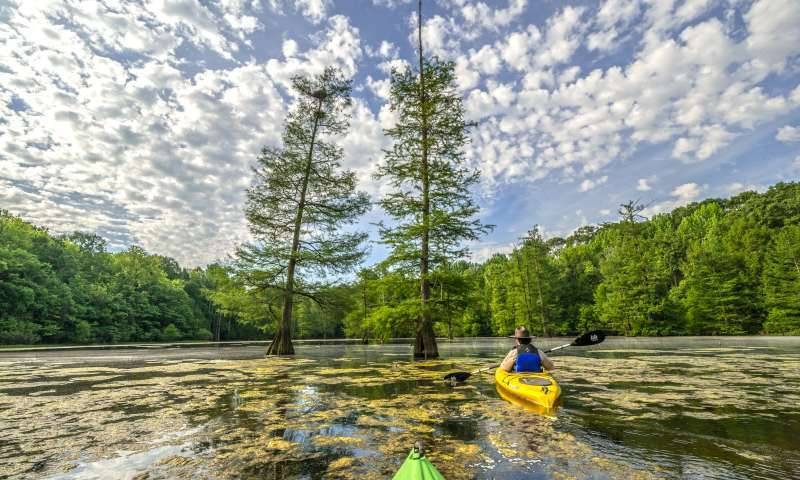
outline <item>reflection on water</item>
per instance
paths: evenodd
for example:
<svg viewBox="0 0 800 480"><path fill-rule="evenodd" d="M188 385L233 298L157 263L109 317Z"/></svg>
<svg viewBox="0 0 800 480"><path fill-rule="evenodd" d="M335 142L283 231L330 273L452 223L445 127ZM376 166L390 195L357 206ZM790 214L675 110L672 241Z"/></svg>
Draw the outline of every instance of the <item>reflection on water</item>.
<svg viewBox="0 0 800 480"><path fill-rule="evenodd" d="M340 478L389 479L417 439L428 443L430 457L447 479L614 478L800 478L800 339L611 339L591 349L570 349L555 358L564 395L555 419L507 403L496 394L492 374L478 375L455 387L441 380L444 373L454 370L472 370L500 357L509 346L503 340L472 340L441 345L442 361L412 362L409 346L299 345L297 358L262 358L262 347L93 352L87 359L78 352L0 353L0 478L242 478L297 479ZM540 341L542 349L562 343L559 339Z"/></svg>

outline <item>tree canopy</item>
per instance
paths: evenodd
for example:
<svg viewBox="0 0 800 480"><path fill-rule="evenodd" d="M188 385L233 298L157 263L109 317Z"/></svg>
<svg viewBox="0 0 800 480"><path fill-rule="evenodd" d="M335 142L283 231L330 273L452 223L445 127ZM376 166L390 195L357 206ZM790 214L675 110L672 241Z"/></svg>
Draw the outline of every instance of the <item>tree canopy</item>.
<svg viewBox="0 0 800 480"><path fill-rule="evenodd" d="M255 328L240 324L237 316L218 310L206 294L217 289L217 281L211 273L220 267L210 266L206 269L185 270L172 258L149 254L137 246L113 253L107 252L107 242L94 234L78 232L62 236L51 235L45 228L37 227L7 212L0 211L0 343L13 344L58 343L112 343L138 341L157 341L261 338L263 334Z"/></svg>
<svg viewBox="0 0 800 480"><path fill-rule="evenodd" d="M764 193L747 192L728 199L708 199L648 219L622 214L618 222L581 227L566 238L544 238L534 226L511 253L497 254L481 263L462 261L440 262L431 272L430 315L437 336L507 335L521 323L538 335L566 335L597 327L620 335L771 334L800 334L800 183L778 183ZM265 338L275 333L277 317L264 307L277 299L269 290L251 288L230 264L187 270L168 257L150 254L138 247L110 253L104 239L85 233L57 236L4 211L0 215L0 342L8 344L59 343L102 343L188 339L224 339ZM363 269L350 280L318 289L321 304L300 296L293 312L293 337L345 337L381 341L393 337L415 337L420 310L418 277L415 272L382 264Z"/></svg>

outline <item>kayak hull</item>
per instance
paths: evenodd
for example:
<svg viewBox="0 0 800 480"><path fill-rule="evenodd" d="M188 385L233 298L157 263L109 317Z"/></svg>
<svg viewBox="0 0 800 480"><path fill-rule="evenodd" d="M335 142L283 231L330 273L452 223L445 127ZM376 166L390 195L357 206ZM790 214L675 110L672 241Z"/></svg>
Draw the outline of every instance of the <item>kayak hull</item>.
<svg viewBox="0 0 800 480"><path fill-rule="evenodd" d="M556 409L561 395L561 388L552 376L547 373L510 373L498 368L495 373L495 380L498 392L501 397L511 402L543 414L550 414Z"/></svg>

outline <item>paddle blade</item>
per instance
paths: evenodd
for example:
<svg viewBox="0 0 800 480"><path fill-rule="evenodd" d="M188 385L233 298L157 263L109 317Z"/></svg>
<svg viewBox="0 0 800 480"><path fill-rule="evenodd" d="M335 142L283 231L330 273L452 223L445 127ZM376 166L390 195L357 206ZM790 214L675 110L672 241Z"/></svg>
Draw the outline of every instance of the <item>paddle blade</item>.
<svg viewBox="0 0 800 480"><path fill-rule="evenodd" d="M472 374L468 372L452 372L444 376L444 379L448 381L453 381L453 378L457 382L463 382L467 380Z"/></svg>
<svg viewBox="0 0 800 480"><path fill-rule="evenodd" d="M577 338L572 342L571 346L586 346L595 345L603 342L605 338L605 334L601 331L591 331L584 334Z"/></svg>

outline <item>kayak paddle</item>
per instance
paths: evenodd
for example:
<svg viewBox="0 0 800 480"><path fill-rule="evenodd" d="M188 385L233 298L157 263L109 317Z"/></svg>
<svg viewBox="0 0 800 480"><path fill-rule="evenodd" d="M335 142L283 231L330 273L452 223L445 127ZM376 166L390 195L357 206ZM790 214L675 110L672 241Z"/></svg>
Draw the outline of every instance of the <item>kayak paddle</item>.
<svg viewBox="0 0 800 480"><path fill-rule="evenodd" d="M598 344L604 341L606 335L601 331L592 331L584 334L578 337L571 343L552 348L543 353L548 353L562 349L571 346L588 346Z"/></svg>
<svg viewBox="0 0 800 480"><path fill-rule="evenodd" d="M599 344L605 340L605 334L601 331L590 331L576 338L573 342L547 350L543 353L548 353L562 349L571 346L587 346ZM451 372L444 376L445 380L460 382L464 381L474 374L496 368L500 365L496 364L491 366L478 369L471 372Z"/></svg>

